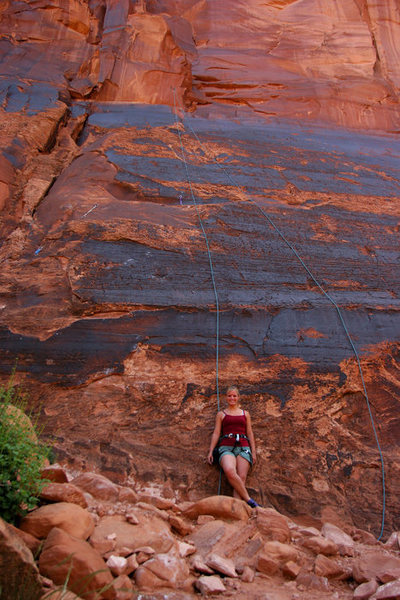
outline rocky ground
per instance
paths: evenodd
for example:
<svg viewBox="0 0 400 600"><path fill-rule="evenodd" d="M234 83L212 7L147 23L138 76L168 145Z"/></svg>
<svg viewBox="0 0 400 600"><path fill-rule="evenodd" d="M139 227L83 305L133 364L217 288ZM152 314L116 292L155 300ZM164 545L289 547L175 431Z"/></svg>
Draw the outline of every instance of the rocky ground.
<svg viewBox="0 0 400 600"><path fill-rule="evenodd" d="M327 599L387 600L400 598L400 550L398 533L394 531L385 544L378 541L368 532L344 524L343 529L327 521L320 527L286 517L271 507L251 509L242 501L226 496L205 497L195 502L178 503L175 499L147 493L131 487L116 485L100 474L85 472L72 474L56 464L43 470L43 476L51 480L41 494L41 505L23 518L18 528L0 521L0 557L3 568L0 577L3 599L48 600L99 599L114 600L188 600L202 595L251 600L316 600Z"/></svg>

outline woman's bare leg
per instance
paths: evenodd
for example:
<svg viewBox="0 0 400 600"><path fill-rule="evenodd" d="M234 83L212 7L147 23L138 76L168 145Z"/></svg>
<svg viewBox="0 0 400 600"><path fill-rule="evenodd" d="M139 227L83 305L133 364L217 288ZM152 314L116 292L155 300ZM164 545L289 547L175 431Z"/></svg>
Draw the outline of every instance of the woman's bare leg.
<svg viewBox="0 0 400 600"><path fill-rule="evenodd" d="M243 457L239 455L239 456L236 457L236 470L243 483L244 487L246 484L246 479L250 468L250 464L248 460L247 460Z"/></svg>
<svg viewBox="0 0 400 600"><path fill-rule="evenodd" d="M248 462L241 457L236 457L230 454L225 454L222 458L220 462L222 468L228 480L234 491L234 496L242 499L247 502L250 498L245 486L242 478L244 473L245 469L245 465L242 466L241 461ZM240 468L242 468L242 473L242 477L238 473L238 464L237 459L241 458L240 464ZM248 470L248 467L244 477L246 478Z"/></svg>

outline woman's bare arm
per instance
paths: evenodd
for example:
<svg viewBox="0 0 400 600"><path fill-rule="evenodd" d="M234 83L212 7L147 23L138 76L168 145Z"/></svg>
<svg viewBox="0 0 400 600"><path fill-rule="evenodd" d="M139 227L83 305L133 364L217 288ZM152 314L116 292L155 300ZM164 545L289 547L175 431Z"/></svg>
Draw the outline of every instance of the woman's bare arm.
<svg viewBox="0 0 400 600"><path fill-rule="evenodd" d="M209 464L213 464L213 451L217 444L219 440L221 433L221 427L223 416L224 416L222 411L219 411L216 417L215 426L211 439L209 451L207 456L207 460Z"/></svg>
<svg viewBox="0 0 400 600"><path fill-rule="evenodd" d="M255 463L257 458L256 455L256 449L254 436L252 428L251 418L249 412L245 410L246 418L246 434L249 440L251 451L252 452L253 466Z"/></svg>

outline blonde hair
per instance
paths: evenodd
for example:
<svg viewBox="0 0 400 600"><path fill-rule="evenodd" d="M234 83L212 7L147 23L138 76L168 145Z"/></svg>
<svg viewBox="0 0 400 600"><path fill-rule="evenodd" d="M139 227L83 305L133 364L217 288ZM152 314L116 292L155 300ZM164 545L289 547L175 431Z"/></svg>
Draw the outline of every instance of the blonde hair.
<svg viewBox="0 0 400 600"><path fill-rule="evenodd" d="M227 394L231 391L236 391L238 395L239 399L240 397L240 393L238 387L234 385L232 385L228 387L226 393Z"/></svg>

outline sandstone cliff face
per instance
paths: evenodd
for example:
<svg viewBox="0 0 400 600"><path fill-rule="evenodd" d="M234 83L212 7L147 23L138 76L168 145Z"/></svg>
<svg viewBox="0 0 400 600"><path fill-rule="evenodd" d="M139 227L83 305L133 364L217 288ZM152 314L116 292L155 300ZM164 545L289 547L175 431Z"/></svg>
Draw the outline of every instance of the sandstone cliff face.
<svg viewBox="0 0 400 600"><path fill-rule="evenodd" d="M161 0L100 0L94 1L72 0L66 4L59 1L48 3L44 1L33 4L8 1L2 5L1 42L4 106L19 110L28 105L37 108L48 100L55 90L67 91L72 97L172 105L174 86L187 104L247 105L256 114L269 118L275 116L328 121L347 126L397 131L399 114L398 101L400 76L397 38L400 31L399 8L396 0L296 0L242 1L238 2L181 0L173 2Z"/></svg>
<svg viewBox="0 0 400 600"><path fill-rule="evenodd" d="M0 161L1 246L0 299L1 372L5 380L18 358L18 377L28 387L61 459L100 470L120 483L127 477L181 499L194 499L217 490L218 473L203 464L217 406L216 376L216 311L207 250L199 223L200 214L208 238L220 308L219 389L235 381L241 388L244 407L252 412L260 460L249 481L258 499L287 513L334 521L345 521L379 533L382 508L381 467L355 357L336 311L265 216L270 217L339 306L359 353L386 465L387 529L398 529L399 280L398 276L399 186L398 102L397 5L395 1L199 2L76 2L5 3L1 6L1 72L0 87L2 150ZM182 106L191 109L181 124Z"/></svg>

